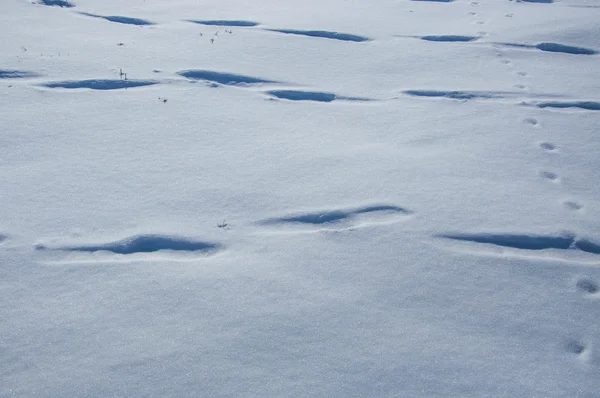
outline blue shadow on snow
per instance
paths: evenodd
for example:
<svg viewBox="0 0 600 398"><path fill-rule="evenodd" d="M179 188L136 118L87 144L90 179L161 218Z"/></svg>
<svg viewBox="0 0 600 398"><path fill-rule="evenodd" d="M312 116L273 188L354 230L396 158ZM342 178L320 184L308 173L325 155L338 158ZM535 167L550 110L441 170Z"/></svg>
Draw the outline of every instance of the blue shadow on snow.
<svg viewBox="0 0 600 398"><path fill-rule="evenodd" d="M191 239L168 236L156 235L138 235L129 238L114 242L103 244L62 247L54 250L81 252L92 252L105 251L120 254L150 253L164 250L177 251L204 252L211 252L216 250L221 246L214 243L191 240ZM49 250L45 245L37 245L36 250Z"/></svg>
<svg viewBox="0 0 600 398"><path fill-rule="evenodd" d="M153 85L158 83L157 81L147 80L111 80L92 79L88 80L71 81L51 82L42 84L42 86L50 88L58 88L75 89L86 88L96 90L114 90Z"/></svg>
<svg viewBox="0 0 600 398"><path fill-rule="evenodd" d="M253 84L276 83L275 81L243 75L205 70L187 70L178 72L178 74L192 80L202 80L227 85Z"/></svg>

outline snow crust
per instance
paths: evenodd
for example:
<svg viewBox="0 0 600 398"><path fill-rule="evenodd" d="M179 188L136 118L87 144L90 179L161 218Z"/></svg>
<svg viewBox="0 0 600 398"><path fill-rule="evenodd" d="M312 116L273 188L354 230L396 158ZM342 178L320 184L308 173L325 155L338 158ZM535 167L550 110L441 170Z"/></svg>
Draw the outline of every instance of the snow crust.
<svg viewBox="0 0 600 398"><path fill-rule="evenodd" d="M596 397L600 395L600 96L600 0L511 1L309 0L305 1L81 0L3 0L0 6L0 273L0 396L311 397Z"/></svg>

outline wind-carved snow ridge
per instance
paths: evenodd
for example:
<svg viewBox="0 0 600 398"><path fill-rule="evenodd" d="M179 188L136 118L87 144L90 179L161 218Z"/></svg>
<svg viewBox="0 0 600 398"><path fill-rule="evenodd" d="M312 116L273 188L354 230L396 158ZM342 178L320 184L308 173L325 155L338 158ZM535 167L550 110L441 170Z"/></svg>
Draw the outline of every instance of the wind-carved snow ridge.
<svg viewBox="0 0 600 398"><path fill-rule="evenodd" d="M134 25L139 26L154 25L154 23L150 21L138 18L134 18L121 16L104 16L90 13L80 12L80 14L91 17L104 19L113 22L123 24Z"/></svg>
<svg viewBox="0 0 600 398"><path fill-rule="evenodd" d="M455 0L413 0L411 1L426 2L431 2L448 3L452 2Z"/></svg>
<svg viewBox="0 0 600 398"><path fill-rule="evenodd" d="M254 27L260 25L260 23L252 21L242 20L186 20L190 22L203 25L214 26L238 27Z"/></svg>
<svg viewBox="0 0 600 398"><path fill-rule="evenodd" d="M298 35L319 38L333 39L335 40L355 42L361 42L370 41L371 39L367 37L353 34L342 33L330 31L318 30L307 30L285 29L266 29L266 30L285 34Z"/></svg>
<svg viewBox="0 0 600 398"><path fill-rule="evenodd" d="M600 245L591 241L577 238L573 235L568 234L556 236L530 235L528 234L496 234L480 233L478 234L448 234L440 235L440 237L453 240L464 241L483 244L489 244L499 246L525 250L544 250L549 249L572 250L579 250L588 253L600 255Z"/></svg>
<svg viewBox="0 0 600 398"><path fill-rule="evenodd" d="M258 84L277 83L276 81L243 75L237 74L220 72L205 70L186 70L178 72L178 74L192 80L199 80L221 84L226 85L249 85Z"/></svg>
<svg viewBox="0 0 600 398"><path fill-rule="evenodd" d="M39 3L40 4L48 6L54 6L66 8L72 8L76 6L72 3L65 0L40 0Z"/></svg>
<svg viewBox="0 0 600 398"><path fill-rule="evenodd" d="M51 247L41 244L35 246L36 250L42 251L49 250L80 252L99 252L103 251L118 254L127 255L139 253L149 253L161 251L180 251L191 252L212 253L221 248L221 245L215 243L195 240L189 238L161 235L137 235L113 242L85 245L79 245Z"/></svg>
<svg viewBox="0 0 600 398"><path fill-rule="evenodd" d="M5 69L0 69L0 79L8 79L29 78L37 77L40 75L39 74L32 72L19 70Z"/></svg>
<svg viewBox="0 0 600 398"><path fill-rule="evenodd" d="M290 90L272 90L265 93L279 99L294 101L303 101L326 102L332 102L337 100L346 101L371 101L370 99L357 97L353 97L339 96L333 93L312 91Z"/></svg>
<svg viewBox="0 0 600 398"><path fill-rule="evenodd" d="M95 90L114 90L130 88L140 87L158 84L158 81L148 80L121 80L113 79L115 80L90 79L88 80L80 80L66 81L52 82L41 84L41 86L51 88L79 89L84 88Z"/></svg>
<svg viewBox="0 0 600 398"><path fill-rule="evenodd" d="M364 221L370 224L374 224L387 222L399 219L401 217L410 215L412 212L402 207L391 205L374 205L370 206L362 207L351 209L339 209L300 213L293 214L285 216L272 218L258 222L263 225L279 226L286 225L325 226L329 226L344 225L345 223L358 224Z"/></svg>

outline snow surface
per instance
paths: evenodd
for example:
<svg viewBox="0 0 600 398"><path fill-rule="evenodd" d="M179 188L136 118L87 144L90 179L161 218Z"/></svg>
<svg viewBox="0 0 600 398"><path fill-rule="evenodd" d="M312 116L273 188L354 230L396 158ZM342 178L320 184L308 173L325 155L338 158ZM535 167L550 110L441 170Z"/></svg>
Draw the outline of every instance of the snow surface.
<svg viewBox="0 0 600 398"><path fill-rule="evenodd" d="M600 385L600 0L532 1L282 0L127 0L1 0L0 11L0 255L0 396L55 397L166 396L247 397L599 397Z"/></svg>

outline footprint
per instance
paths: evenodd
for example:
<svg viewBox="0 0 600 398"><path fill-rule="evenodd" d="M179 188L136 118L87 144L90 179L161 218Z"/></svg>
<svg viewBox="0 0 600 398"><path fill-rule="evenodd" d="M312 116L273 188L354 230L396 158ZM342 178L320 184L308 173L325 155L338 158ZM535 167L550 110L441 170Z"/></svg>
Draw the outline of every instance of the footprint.
<svg viewBox="0 0 600 398"><path fill-rule="evenodd" d="M389 222L412 214L412 212L404 208L391 205L374 205L352 209L347 209L327 210L314 212L300 213L279 217L272 218L260 221L259 224L276 226L297 225L309 226L313 227L318 226L330 227L334 226L344 228L365 223L369 224Z"/></svg>
<svg viewBox="0 0 600 398"><path fill-rule="evenodd" d="M522 121L525 123L534 126L538 126L539 124L538 120L534 118L526 118Z"/></svg>
<svg viewBox="0 0 600 398"><path fill-rule="evenodd" d="M542 171L540 174L542 177L553 182L558 182L559 180L559 176L555 173L548 171Z"/></svg>
<svg viewBox="0 0 600 398"><path fill-rule="evenodd" d="M588 294L593 295L597 294L600 290L600 288L597 283L589 279L579 279L576 283L576 287L582 292Z"/></svg>
<svg viewBox="0 0 600 398"><path fill-rule="evenodd" d="M551 143L545 142L543 142L539 144L540 147L545 150L551 152L556 151L556 146Z"/></svg>
<svg viewBox="0 0 600 398"><path fill-rule="evenodd" d="M221 245L215 243L200 241L188 238L174 236L160 235L152 235L137 235L113 242L84 245L75 245L51 247L41 244L36 245L35 249L39 251L46 251L50 250L55 251L84 252L109 252L124 255L129 255L139 253L149 253L161 251L180 251L191 252L212 253L221 248Z"/></svg>
<svg viewBox="0 0 600 398"><path fill-rule="evenodd" d="M41 84L41 86L51 88L79 89L86 88L96 90L114 90L153 85L158 83L158 81L150 80L113 80L92 79L88 80L76 80L68 81L52 82Z"/></svg>
<svg viewBox="0 0 600 398"><path fill-rule="evenodd" d="M519 71L521 72L517 72L518 75L524 77L528 75L527 72Z"/></svg>
<svg viewBox="0 0 600 398"><path fill-rule="evenodd" d="M0 234L0 244L2 244L6 241L8 240L8 236L6 235Z"/></svg>
<svg viewBox="0 0 600 398"><path fill-rule="evenodd" d="M585 346L582 342L575 340L571 340L567 342L566 347L567 351L574 354L578 355L582 355L586 351L586 347Z"/></svg>
<svg viewBox="0 0 600 398"><path fill-rule="evenodd" d="M583 205L573 201L567 201L563 203L565 207L570 210L577 211L583 209Z"/></svg>

